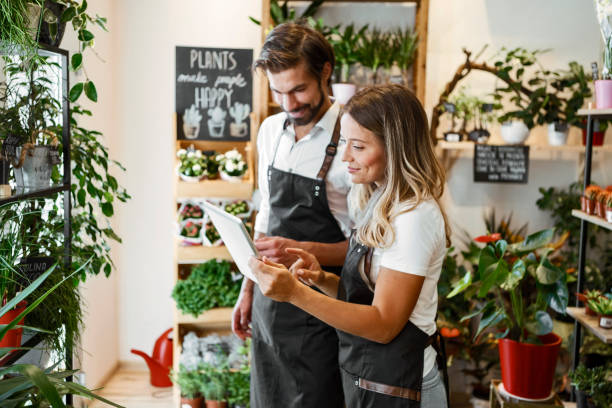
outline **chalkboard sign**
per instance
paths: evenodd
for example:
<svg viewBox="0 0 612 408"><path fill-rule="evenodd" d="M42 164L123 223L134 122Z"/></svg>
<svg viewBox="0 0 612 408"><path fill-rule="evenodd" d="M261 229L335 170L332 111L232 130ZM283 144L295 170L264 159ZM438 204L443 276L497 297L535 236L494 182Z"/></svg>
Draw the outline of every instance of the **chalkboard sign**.
<svg viewBox="0 0 612 408"><path fill-rule="evenodd" d="M21 138L16 135L9 134L5 139L2 144L1 153L4 158L12 159L16 159L16 151L17 147L21 146Z"/></svg>
<svg viewBox="0 0 612 408"><path fill-rule="evenodd" d="M23 286L26 286L39 277L53 265L57 261L51 257L28 257L22 258L18 266L20 271L23 276L18 279L19 283Z"/></svg>
<svg viewBox="0 0 612 408"><path fill-rule="evenodd" d="M504 183L527 183L528 179L529 159L529 146L504 146L475 144L474 155L474 182Z"/></svg>
<svg viewBox="0 0 612 408"><path fill-rule="evenodd" d="M232 141L245 141L250 139L250 124L249 115L252 110L252 80L251 69L253 54L252 49L231 49L184 47L176 47L176 86L175 107L177 115L177 139Z"/></svg>

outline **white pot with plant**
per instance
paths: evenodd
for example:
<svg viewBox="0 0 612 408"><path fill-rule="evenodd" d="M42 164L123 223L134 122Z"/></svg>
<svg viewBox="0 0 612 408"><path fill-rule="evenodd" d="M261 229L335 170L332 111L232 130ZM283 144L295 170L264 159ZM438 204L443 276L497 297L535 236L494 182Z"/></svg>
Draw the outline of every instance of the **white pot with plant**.
<svg viewBox="0 0 612 408"><path fill-rule="evenodd" d="M355 29L354 24L349 24L342 33L337 27L332 28L332 36L330 39L339 68L339 81L332 85L333 95L340 105L345 105L356 92L356 85L348 82L348 76L351 65L359 61L359 57L358 46L364 35L367 25L363 27L358 31Z"/></svg>
<svg viewBox="0 0 612 408"><path fill-rule="evenodd" d="M516 120L511 120L501 124L501 135L503 140L508 144L521 144L528 138L529 134L529 129L523 122Z"/></svg>
<svg viewBox="0 0 612 408"><path fill-rule="evenodd" d="M250 110L250 105L237 102L235 102L233 106L229 109L230 116L234 119L234 122L230 123L230 136L237 137L243 137L247 135L247 123L243 121L249 116Z"/></svg>
<svg viewBox="0 0 612 408"><path fill-rule="evenodd" d="M198 137L200 129L200 124L202 117L194 103L188 109L186 109L183 115L183 130L184 134L187 139L195 139Z"/></svg>
<svg viewBox="0 0 612 408"><path fill-rule="evenodd" d="M220 164L219 168L221 177L224 181L236 182L240 182L247 170L247 163L243 159L243 157L235 148L223 154L215 157Z"/></svg>
<svg viewBox="0 0 612 408"><path fill-rule="evenodd" d="M209 133L211 137L219 138L223 137L224 130L225 124L225 119L228 113L217 105L216 107L208 111L210 118L208 121L208 125Z"/></svg>
<svg viewBox="0 0 612 408"><path fill-rule="evenodd" d="M554 122L548 124L548 141L549 145L554 146L561 146L566 144L568 136L569 130L569 125L564 122Z"/></svg>
<svg viewBox="0 0 612 408"><path fill-rule="evenodd" d="M602 80L595 80L595 95L596 105L598 109L603 109L612 108L612 0L594 0L597 18L602 36L605 45L604 50L602 73Z"/></svg>
<svg viewBox="0 0 612 408"><path fill-rule="evenodd" d="M204 164L204 159L200 150L195 150L191 147L187 149L181 149L177 151L177 156L179 160L179 164L177 168L177 172L179 176L183 181L196 183L203 179L206 175L206 167Z"/></svg>

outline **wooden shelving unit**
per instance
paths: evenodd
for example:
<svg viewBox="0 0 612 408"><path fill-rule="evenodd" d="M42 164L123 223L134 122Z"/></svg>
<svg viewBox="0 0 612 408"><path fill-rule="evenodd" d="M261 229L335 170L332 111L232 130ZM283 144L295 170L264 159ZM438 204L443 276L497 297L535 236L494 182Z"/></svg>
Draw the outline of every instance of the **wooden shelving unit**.
<svg viewBox="0 0 612 408"><path fill-rule="evenodd" d="M581 145L571 145L555 146L539 144L527 144L531 150L550 152L570 152L585 153L585 146ZM442 140L438 142L438 146L443 150L458 151L465 151L469 152L473 151L475 143L470 141L454 142L449 142ZM597 146L593 147L593 152L612 152L612 145L607 145L603 146Z"/></svg>
<svg viewBox="0 0 612 408"><path fill-rule="evenodd" d="M232 259L226 247L225 246L209 247L200 245L198 246L187 246L177 245L177 264L195 264L202 263L210 259L222 259L231 261Z"/></svg>
<svg viewBox="0 0 612 408"><path fill-rule="evenodd" d="M216 308L203 312L199 317L194 317L191 315L186 315L177 310L177 320L179 324L201 325L206 326L218 326L226 328L231 321L232 308Z"/></svg>
<svg viewBox="0 0 612 408"><path fill-rule="evenodd" d="M599 318L595 316L590 316L585 313L584 308L576 307L568 307L566 310L568 314L579 322L582 326L586 328L602 341L607 344L612 344L612 329L605 329L599 326Z"/></svg>
<svg viewBox="0 0 612 408"><path fill-rule="evenodd" d="M600 226L609 230L612 230L612 223L607 222L606 220L599 217L587 214L586 213L579 210L572 210L572 216L576 217L589 222Z"/></svg>

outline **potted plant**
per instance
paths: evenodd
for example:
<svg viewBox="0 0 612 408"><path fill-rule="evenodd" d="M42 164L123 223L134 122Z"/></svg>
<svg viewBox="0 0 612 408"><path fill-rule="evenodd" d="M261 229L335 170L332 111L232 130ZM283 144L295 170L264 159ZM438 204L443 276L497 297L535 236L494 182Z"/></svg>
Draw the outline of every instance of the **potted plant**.
<svg viewBox="0 0 612 408"><path fill-rule="evenodd" d="M240 182L246 172L248 167L242 156L235 148L223 154L217 155L216 159L219 164L219 171L222 179L226 181L235 182Z"/></svg>
<svg viewBox="0 0 612 408"><path fill-rule="evenodd" d="M192 408L201 408L203 405L203 397L201 393L201 389L203 382L203 375L197 370L189 370L182 364L180 364L178 372L172 371L171 373L171 377L174 384L178 385L180 390L181 402L181 408L191 407Z"/></svg>
<svg viewBox="0 0 612 408"><path fill-rule="evenodd" d="M185 243L189 245L201 245L202 243L201 231L203 222L199 221L188 220L181 223L180 232L179 234L183 241Z"/></svg>
<svg viewBox="0 0 612 408"><path fill-rule="evenodd" d="M479 298L487 299L481 307L463 318L465 320L479 316L480 320L475 336L479 336L485 330L494 329L499 340L499 351L503 386L508 393L524 398L535 399L549 398L551 392L556 362L562 339L552 332L552 320L547 311L549 307L560 313L565 313L569 295L566 282L566 274L548 260L552 250L548 246L552 241L554 231L550 229L531 234L524 241L510 245L504 240L493 239L480 251L477 280L470 271L456 286L453 295L460 293L473 285L477 285Z"/></svg>
<svg viewBox="0 0 612 408"><path fill-rule="evenodd" d="M608 200L608 193L606 190L600 189L595 198L595 215L603 219L606 219L606 204Z"/></svg>
<svg viewBox="0 0 612 408"><path fill-rule="evenodd" d="M194 183L198 182L206 177L206 169L205 158L203 160L202 151L194 149L192 146L187 149L180 149L177 151L177 155L179 162L177 169L179 176L183 181Z"/></svg>
<svg viewBox="0 0 612 408"><path fill-rule="evenodd" d="M205 226L202 238L203 242L206 246L218 246L222 245L222 241L220 235L217 230L213 223L209 221Z"/></svg>
<svg viewBox="0 0 612 408"><path fill-rule="evenodd" d="M586 213L590 215L595 215L595 208L597 200L597 197L602 189L596 185L590 185L585 188L584 195L581 196L581 210Z"/></svg>
<svg viewBox="0 0 612 408"><path fill-rule="evenodd" d="M597 313L592 309L590 307L588 303L590 301L596 301L602 296L602 292L599 290L587 290L583 293L576 293L577 298L585 304L585 314L592 316L597 316Z"/></svg>
<svg viewBox="0 0 612 408"><path fill-rule="evenodd" d="M195 202L189 201L185 201L181 206L179 210L179 215L178 217L179 221L194 220L202 220L204 217L204 212L200 206Z"/></svg>
<svg viewBox="0 0 612 408"><path fill-rule="evenodd" d="M399 27L394 33L392 39L394 47L393 59L401 71L401 74L403 78L403 84L412 88L412 77L410 69L414 63L418 46L418 35L415 31L410 29L402 30Z"/></svg>
<svg viewBox="0 0 612 408"><path fill-rule="evenodd" d="M205 379L201 386L201 393L204 395L206 408L227 408L228 404L227 399L229 381L229 370L225 356L222 363L218 365L215 365L204 363L202 369Z"/></svg>
<svg viewBox="0 0 612 408"><path fill-rule="evenodd" d="M333 34L330 36L329 40L334 50L334 53L339 70L338 80L332 86L333 94L337 101L342 105L346 104L356 91L356 85L348 82L349 71L351 66L359 61L359 44L368 26L366 25L357 30L353 24L348 24L341 33L339 28L334 27L332 30Z"/></svg>
<svg viewBox="0 0 612 408"><path fill-rule="evenodd" d="M377 78L378 69L384 62L384 58L389 58L390 54L389 50L391 45L389 35L376 28L365 31L359 40L357 47L358 61L355 62L365 67L365 85L373 85L378 83Z"/></svg>
<svg viewBox="0 0 612 408"><path fill-rule="evenodd" d="M601 296L594 300L589 300L588 303L589 307L599 315L599 326L607 329L612 328L612 299L605 296Z"/></svg>
<svg viewBox="0 0 612 408"><path fill-rule="evenodd" d="M195 318L203 312L210 309L218 307L232 307L237 299L240 290L241 280L235 280L230 263L227 261L218 261L213 259L192 268L191 272L187 278L178 281L172 291L172 298L176 301L177 309L181 310L184 314L192 314Z"/></svg>
<svg viewBox="0 0 612 408"><path fill-rule="evenodd" d="M234 408L246 408L249 406L250 396L250 370L247 364L245 366L239 369L231 369L228 373L227 398L228 403Z"/></svg>
<svg viewBox="0 0 612 408"><path fill-rule="evenodd" d="M248 202L245 200L235 200L224 205L224 210L227 212L240 218L248 218L251 213L251 209Z"/></svg>
<svg viewBox="0 0 612 408"><path fill-rule="evenodd" d="M568 373L572 384L576 389L576 399L578 408L597 408L610 407L612 404L612 383L609 379L610 371L604 366L588 368L581 363L574 372Z"/></svg>

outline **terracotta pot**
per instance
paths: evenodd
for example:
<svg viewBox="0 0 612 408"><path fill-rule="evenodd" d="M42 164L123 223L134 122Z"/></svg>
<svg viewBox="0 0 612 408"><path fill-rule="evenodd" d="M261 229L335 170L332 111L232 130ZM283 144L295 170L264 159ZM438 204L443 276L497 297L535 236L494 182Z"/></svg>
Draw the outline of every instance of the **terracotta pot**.
<svg viewBox="0 0 612 408"><path fill-rule="evenodd" d="M586 213L592 215L595 213L595 200L592 200L587 197L583 195L582 197L581 195L581 210Z"/></svg>
<svg viewBox="0 0 612 408"><path fill-rule="evenodd" d="M201 396L200 397L192 399L181 397L180 407L183 408L202 408L204 400Z"/></svg>
<svg viewBox="0 0 612 408"><path fill-rule="evenodd" d="M606 207L604 203L599 201L596 201L595 204L595 215L596 215L601 218L605 219L606 217Z"/></svg>
<svg viewBox="0 0 612 408"><path fill-rule="evenodd" d="M19 347L21 346L23 329L21 328L16 328L8 331L4 337L0 341L0 348L5 348ZM5 325L10 323L20 314L26 309L27 305L27 301L22 301L12 310L3 315L0 319L0 324ZM24 321L23 317L18 324L23 325Z"/></svg>
<svg viewBox="0 0 612 408"><path fill-rule="evenodd" d="M554 377L556 363L562 340L558 335L551 333L540 337L542 345L522 343L507 339L501 339L498 343L503 385L507 392L518 397L533 399L543 399L549 397L551 393Z"/></svg>
<svg viewBox="0 0 612 408"><path fill-rule="evenodd" d="M605 131L594 131L593 134L593 146L602 146L604 142ZM582 129L582 143L584 147L586 144L586 129Z"/></svg>
<svg viewBox="0 0 612 408"><path fill-rule="evenodd" d="M206 408L226 408L228 407L228 403L225 401L216 401L206 400L205 404Z"/></svg>

